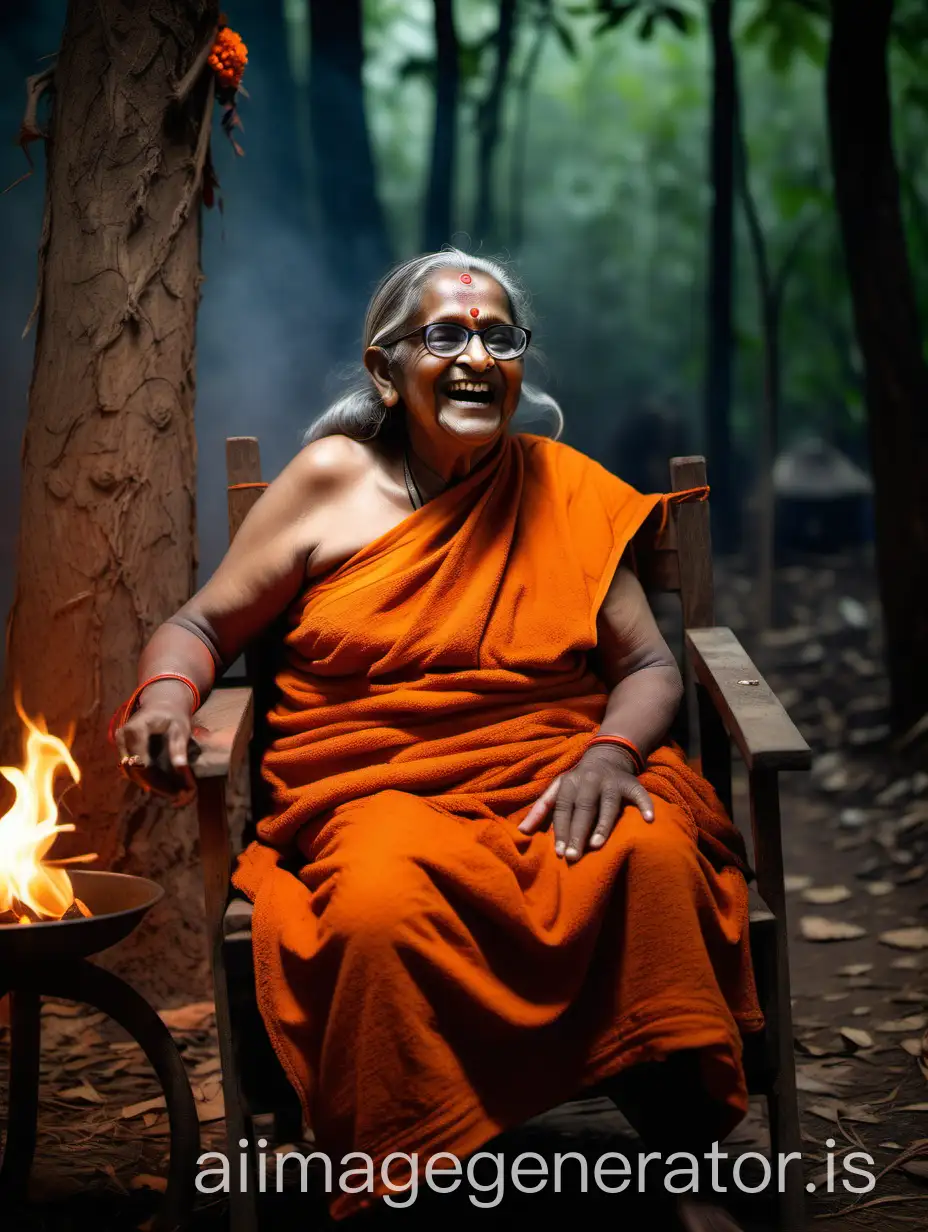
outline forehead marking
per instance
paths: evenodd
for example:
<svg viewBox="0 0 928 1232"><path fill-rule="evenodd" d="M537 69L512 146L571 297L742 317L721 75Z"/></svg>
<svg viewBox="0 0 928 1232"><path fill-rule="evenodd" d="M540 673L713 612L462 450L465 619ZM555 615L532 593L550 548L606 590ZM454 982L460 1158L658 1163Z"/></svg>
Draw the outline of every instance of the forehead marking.
<svg viewBox="0 0 928 1232"><path fill-rule="evenodd" d="M479 309L475 307L470 309L470 314L473 318L477 318L479 315Z"/></svg>
<svg viewBox="0 0 928 1232"><path fill-rule="evenodd" d="M460 281L465 284L469 284L473 281L470 275L466 273L460 275Z"/></svg>

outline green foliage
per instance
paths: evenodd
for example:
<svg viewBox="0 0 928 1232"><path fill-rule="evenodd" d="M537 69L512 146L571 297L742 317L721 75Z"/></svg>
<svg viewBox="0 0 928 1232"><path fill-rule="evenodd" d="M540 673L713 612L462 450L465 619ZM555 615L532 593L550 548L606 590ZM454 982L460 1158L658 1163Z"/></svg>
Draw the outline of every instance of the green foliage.
<svg viewBox="0 0 928 1232"><path fill-rule="evenodd" d="M765 48L770 69L779 75L788 72L797 56L804 56L819 67L824 66L827 54L827 26L825 5L804 0L765 0L740 32L742 44L748 47L758 46Z"/></svg>

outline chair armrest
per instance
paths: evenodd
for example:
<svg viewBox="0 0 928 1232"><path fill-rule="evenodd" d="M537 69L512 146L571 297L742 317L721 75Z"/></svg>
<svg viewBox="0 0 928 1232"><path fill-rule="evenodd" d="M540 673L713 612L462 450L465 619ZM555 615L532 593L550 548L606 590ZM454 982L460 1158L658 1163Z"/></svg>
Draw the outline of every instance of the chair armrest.
<svg viewBox="0 0 928 1232"><path fill-rule="evenodd" d="M811 750L771 688L761 676L732 630L725 627L694 628L686 631L687 647L698 681L705 689L749 770L808 769L811 764Z"/></svg>
<svg viewBox="0 0 928 1232"><path fill-rule="evenodd" d="M197 780L227 776L235 770L246 753L253 729L253 694L250 688L225 688L220 686L212 690L203 704L194 714L192 735L202 751L190 766Z"/></svg>

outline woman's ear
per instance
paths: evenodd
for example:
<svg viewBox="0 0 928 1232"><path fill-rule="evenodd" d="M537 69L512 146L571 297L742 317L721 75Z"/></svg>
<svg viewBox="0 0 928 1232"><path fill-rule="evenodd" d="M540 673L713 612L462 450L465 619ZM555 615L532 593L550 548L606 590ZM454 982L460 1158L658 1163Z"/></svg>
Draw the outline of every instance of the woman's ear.
<svg viewBox="0 0 928 1232"><path fill-rule="evenodd" d="M364 365L370 374L384 405L388 407L395 406L400 398L391 376L391 367L389 357L383 348L374 346L367 349L363 358Z"/></svg>

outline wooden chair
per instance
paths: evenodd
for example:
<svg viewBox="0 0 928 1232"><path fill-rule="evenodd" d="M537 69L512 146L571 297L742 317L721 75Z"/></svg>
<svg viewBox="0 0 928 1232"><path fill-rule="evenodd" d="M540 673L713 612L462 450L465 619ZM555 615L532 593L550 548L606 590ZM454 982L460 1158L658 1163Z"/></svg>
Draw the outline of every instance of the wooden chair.
<svg viewBox="0 0 928 1232"><path fill-rule="evenodd" d="M673 592L681 599L689 709L697 719L700 767L730 812L732 805L732 744L742 758L748 775L756 889L752 889L751 942L756 978L767 1025L764 1032L746 1038L745 1064L751 1093L766 1096L770 1120L773 1185L778 1185L777 1153L802 1151L794 1065L778 779L779 771L810 767L809 747L730 629L714 626L712 559L707 501L672 505L671 521L660 548L648 543L648 527L636 539L637 567L648 593ZM245 652L246 679L219 681L195 717L202 752L195 766L207 926L212 965L230 1160L240 1155L240 1139L256 1142L253 1118L272 1113L278 1144L300 1139L301 1109L269 1043L256 1003L250 927L251 905L231 891L230 876L233 860L226 798L228 781L248 759L253 818L263 814L265 803L259 768L264 739L261 721L272 701L274 629ZM229 530L232 538L263 489L257 438L240 437L227 440ZM785 1232L795 1232L803 1226L804 1187L800 1161L788 1166L779 1222ZM231 1232L256 1232L254 1160L246 1193L232 1188ZM682 491L706 484L705 459L692 457L670 460L671 490ZM253 821L246 829L244 842L251 838ZM687 755L696 756L690 740Z"/></svg>

